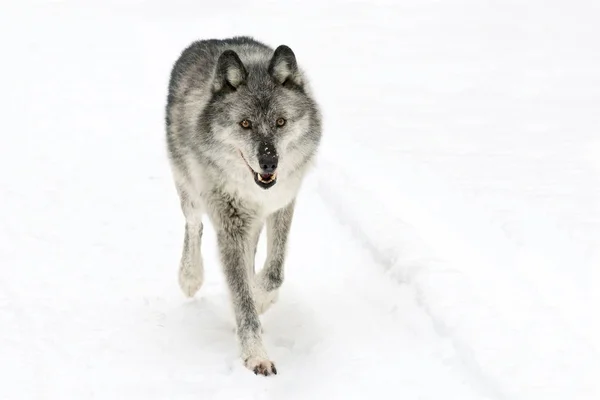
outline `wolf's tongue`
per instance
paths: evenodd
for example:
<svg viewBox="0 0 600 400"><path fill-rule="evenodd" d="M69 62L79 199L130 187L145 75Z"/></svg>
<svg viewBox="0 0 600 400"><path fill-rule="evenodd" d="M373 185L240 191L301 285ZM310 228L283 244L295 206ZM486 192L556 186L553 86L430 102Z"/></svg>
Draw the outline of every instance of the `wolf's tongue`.
<svg viewBox="0 0 600 400"><path fill-rule="evenodd" d="M260 174L262 180L267 181L268 181L272 178L273 174Z"/></svg>

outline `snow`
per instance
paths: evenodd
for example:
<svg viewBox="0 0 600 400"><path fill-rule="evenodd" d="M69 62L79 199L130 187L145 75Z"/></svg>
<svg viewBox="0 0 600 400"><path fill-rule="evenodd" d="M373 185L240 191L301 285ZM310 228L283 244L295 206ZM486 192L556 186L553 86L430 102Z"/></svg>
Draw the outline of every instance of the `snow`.
<svg viewBox="0 0 600 400"><path fill-rule="evenodd" d="M600 399L600 145L599 5L591 1L571 2L382 1L254 3L228 0L215 3L136 1L114 3L26 2L4 6L0 18L2 121L0 156L0 362L0 399L105 399L368 398L439 399ZM248 372L238 359L233 320L210 225L204 230L203 249L207 280L195 299L184 299L175 279L183 236L183 221L164 149L164 109L169 70L182 49L197 38L230 36L248 33L273 45L288 43L307 72L325 115L325 135L317 166L303 187L291 235L285 282L278 303L264 315L265 343L280 373L269 379Z"/></svg>

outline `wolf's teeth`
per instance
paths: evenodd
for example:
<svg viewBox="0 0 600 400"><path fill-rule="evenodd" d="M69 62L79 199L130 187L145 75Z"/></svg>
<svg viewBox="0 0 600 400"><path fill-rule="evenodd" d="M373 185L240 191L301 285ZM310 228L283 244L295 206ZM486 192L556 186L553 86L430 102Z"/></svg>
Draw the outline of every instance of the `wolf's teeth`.
<svg viewBox="0 0 600 400"><path fill-rule="evenodd" d="M271 175L270 179L268 180L264 180L261 175L262 174L256 173L258 180L264 183L269 183L275 180L276 176L276 174Z"/></svg>

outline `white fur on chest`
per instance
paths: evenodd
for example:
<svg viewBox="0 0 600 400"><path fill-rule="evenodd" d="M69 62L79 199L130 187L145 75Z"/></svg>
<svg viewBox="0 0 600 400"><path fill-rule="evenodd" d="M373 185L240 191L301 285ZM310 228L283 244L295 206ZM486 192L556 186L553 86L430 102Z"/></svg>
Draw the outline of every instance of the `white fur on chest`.
<svg viewBox="0 0 600 400"><path fill-rule="evenodd" d="M264 189L260 187L253 181L253 177L247 173L241 177L241 181L231 181L227 182L223 185L223 189L234 196L241 199L252 205L256 210L259 215L266 216L288 205L297 195L300 185L300 179L288 177L278 181L274 186L268 189Z"/></svg>
<svg viewBox="0 0 600 400"><path fill-rule="evenodd" d="M223 180L219 181L213 177L192 156L188 156L185 163L187 171L186 175L175 172L175 178L179 186L183 188L191 198L203 205L203 210L206 201L205 196L216 188L226 192L248 204L249 207L254 209L260 216L265 217L286 206L297 196L301 183L301 174L294 176L283 176L272 188L264 189L258 186L245 166L233 165L226 173L222 174Z"/></svg>

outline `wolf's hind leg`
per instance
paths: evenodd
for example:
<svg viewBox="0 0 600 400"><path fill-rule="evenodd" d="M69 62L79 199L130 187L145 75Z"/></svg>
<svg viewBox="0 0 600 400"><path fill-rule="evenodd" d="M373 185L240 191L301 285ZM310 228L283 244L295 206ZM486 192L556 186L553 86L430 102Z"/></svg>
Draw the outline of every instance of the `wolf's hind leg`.
<svg viewBox="0 0 600 400"><path fill-rule="evenodd" d="M203 262L201 254L201 240L203 228L202 219L202 208L199 201L194 201L189 198L185 192L180 191L181 202L181 206L186 219L185 232L182 254L180 262L178 281L181 289L186 296L193 297L200 288L203 282L204 275L203 266Z"/></svg>
<svg viewBox="0 0 600 400"><path fill-rule="evenodd" d="M267 257L264 267L259 273L255 275L253 288L256 307L259 314L261 314L268 310L278 299L278 290L283 282L284 276L284 264L286 255L287 243L293 217L295 205L295 199L287 206L275 212L267 218Z"/></svg>
<svg viewBox="0 0 600 400"><path fill-rule="evenodd" d="M258 244L263 227L262 223L258 228L251 231L250 236L250 244L251 248L248 254L249 259L247 262L249 275L250 279L253 279L256 271L255 262Z"/></svg>

